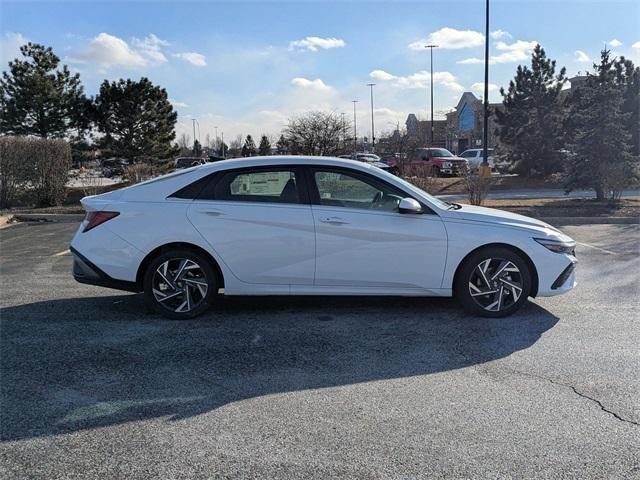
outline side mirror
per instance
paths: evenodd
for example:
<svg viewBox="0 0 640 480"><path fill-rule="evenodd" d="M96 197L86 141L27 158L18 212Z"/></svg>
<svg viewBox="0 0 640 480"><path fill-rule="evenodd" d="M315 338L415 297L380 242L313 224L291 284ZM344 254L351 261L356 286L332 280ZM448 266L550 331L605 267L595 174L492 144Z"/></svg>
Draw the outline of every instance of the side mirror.
<svg viewBox="0 0 640 480"><path fill-rule="evenodd" d="M399 213L404 214L419 214L423 213L423 209L419 202L412 198L408 197L400 200L398 207Z"/></svg>

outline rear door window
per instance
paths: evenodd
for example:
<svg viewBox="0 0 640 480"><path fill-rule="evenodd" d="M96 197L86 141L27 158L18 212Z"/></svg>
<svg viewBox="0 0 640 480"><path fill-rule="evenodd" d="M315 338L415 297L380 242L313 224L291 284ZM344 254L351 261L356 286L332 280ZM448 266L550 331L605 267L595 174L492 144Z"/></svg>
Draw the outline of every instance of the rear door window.
<svg viewBox="0 0 640 480"><path fill-rule="evenodd" d="M205 189L198 198L202 200L209 200L243 202L290 203L302 203L302 196L301 192L302 181L296 168L282 168L267 169L261 168L259 169L245 169L226 172L221 172L214 182Z"/></svg>

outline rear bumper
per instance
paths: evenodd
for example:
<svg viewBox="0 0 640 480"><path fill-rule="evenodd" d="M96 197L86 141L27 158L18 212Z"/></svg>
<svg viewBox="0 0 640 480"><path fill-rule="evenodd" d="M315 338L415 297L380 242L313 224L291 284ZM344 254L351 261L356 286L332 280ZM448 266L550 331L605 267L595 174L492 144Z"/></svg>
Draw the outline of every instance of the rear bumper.
<svg viewBox="0 0 640 480"><path fill-rule="evenodd" d="M73 247L69 247L73 257L73 276L76 281L80 283L99 286L133 292L140 292L141 290L136 282L132 282L115 279L111 277L85 257Z"/></svg>

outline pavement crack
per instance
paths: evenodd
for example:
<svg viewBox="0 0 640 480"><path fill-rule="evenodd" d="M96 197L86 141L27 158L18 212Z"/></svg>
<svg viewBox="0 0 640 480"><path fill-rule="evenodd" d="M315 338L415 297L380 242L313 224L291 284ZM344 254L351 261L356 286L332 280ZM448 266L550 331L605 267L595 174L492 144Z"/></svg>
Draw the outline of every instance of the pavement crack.
<svg viewBox="0 0 640 480"><path fill-rule="evenodd" d="M633 420L627 419L621 416L615 412L605 407L603 403L599 400L586 394L581 392L573 385L555 380L544 376L522 371L509 369L511 373L517 374L534 378L547 381L552 384L569 388L577 395L594 403L604 412L614 417L619 421L637 426L640 426L640 423Z"/></svg>

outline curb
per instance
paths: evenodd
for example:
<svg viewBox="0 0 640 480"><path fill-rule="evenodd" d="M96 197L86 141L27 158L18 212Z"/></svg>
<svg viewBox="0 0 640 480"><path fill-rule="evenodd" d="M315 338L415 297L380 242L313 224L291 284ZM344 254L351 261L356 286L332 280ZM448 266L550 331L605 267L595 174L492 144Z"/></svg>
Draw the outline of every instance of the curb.
<svg viewBox="0 0 640 480"><path fill-rule="evenodd" d="M82 222L85 216L84 214L15 214L8 220L11 221L25 222L60 223L77 223Z"/></svg>
<svg viewBox="0 0 640 480"><path fill-rule="evenodd" d="M537 219L550 224L559 226L568 225L613 224L640 224L640 217L541 217Z"/></svg>

